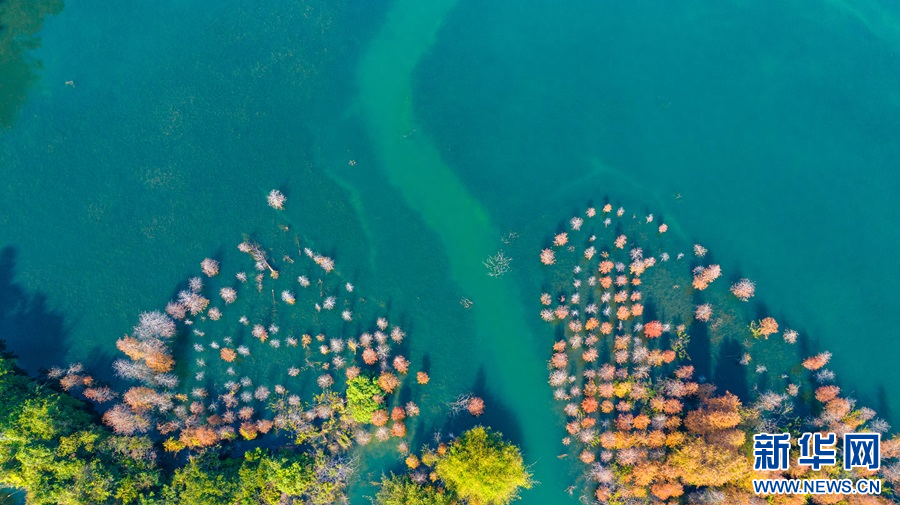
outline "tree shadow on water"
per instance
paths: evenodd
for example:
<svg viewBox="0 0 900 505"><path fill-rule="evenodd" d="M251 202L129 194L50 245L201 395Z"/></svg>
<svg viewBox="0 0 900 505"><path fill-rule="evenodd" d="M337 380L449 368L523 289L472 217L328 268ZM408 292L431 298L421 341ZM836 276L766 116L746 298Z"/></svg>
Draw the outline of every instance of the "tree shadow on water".
<svg viewBox="0 0 900 505"><path fill-rule="evenodd" d="M890 421L894 421L891 410L890 410L888 401L889 395L884 384L880 384L877 386L876 401L876 410L881 418Z"/></svg>
<svg viewBox="0 0 900 505"><path fill-rule="evenodd" d="M695 377L712 377L712 357L713 349L708 325L692 317L688 323L688 332L690 339L687 345L687 352L691 359L691 363L695 368ZM696 289L693 294L692 306L696 307L704 303Z"/></svg>
<svg viewBox="0 0 900 505"><path fill-rule="evenodd" d="M716 394L723 394L727 391L739 397L743 403L749 401L749 391L746 373L746 367L739 362L743 353L741 345L735 340L729 338L721 344L719 352L719 357L716 364L715 375L713 383L719 387Z"/></svg>
<svg viewBox="0 0 900 505"><path fill-rule="evenodd" d="M687 353L691 360L690 364L695 367L695 377L711 377L712 371L712 361L711 356L713 351L711 345L708 326L704 323L692 321L688 329L690 340L687 345Z"/></svg>
<svg viewBox="0 0 900 505"><path fill-rule="evenodd" d="M62 363L67 353L66 338L69 332L62 315L47 306L47 296L40 293L29 293L14 280L17 252L14 247L9 246L0 250L0 339L4 340L8 351L18 356L18 365L33 375L41 368Z"/></svg>

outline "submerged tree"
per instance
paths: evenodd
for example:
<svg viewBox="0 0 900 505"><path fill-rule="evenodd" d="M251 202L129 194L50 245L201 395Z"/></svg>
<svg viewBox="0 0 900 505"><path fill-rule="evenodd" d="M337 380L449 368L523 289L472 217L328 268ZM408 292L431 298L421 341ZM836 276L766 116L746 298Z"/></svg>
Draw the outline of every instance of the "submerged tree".
<svg viewBox="0 0 900 505"><path fill-rule="evenodd" d="M540 254L540 258L541 262L545 265L551 265L555 263L555 252L551 249L543 249Z"/></svg>
<svg viewBox="0 0 900 505"><path fill-rule="evenodd" d="M734 296L743 301L747 301L754 296L755 290L755 283L749 279L743 278L731 286L731 291L734 295Z"/></svg>
<svg viewBox="0 0 900 505"><path fill-rule="evenodd" d="M487 258L483 263L488 271L488 275L494 277L500 277L507 273L510 269L512 259L506 256L502 250L496 254Z"/></svg>
<svg viewBox="0 0 900 505"><path fill-rule="evenodd" d="M272 189L267 196L267 202L269 206L275 209L279 210L283 210L286 199L285 195L280 191L276 189Z"/></svg>

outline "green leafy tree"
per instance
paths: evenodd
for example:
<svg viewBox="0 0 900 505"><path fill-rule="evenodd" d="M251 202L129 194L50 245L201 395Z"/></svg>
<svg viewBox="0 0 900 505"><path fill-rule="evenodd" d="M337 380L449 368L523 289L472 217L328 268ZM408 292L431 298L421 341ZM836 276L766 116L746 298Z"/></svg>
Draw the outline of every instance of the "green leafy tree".
<svg viewBox="0 0 900 505"><path fill-rule="evenodd" d="M241 484L241 503L252 504L262 503L272 505L279 503L283 496L298 497L311 493L315 494L317 483L312 460L304 454L290 454L286 453L271 457L268 452L258 448L244 455L244 460L238 473Z"/></svg>
<svg viewBox="0 0 900 505"><path fill-rule="evenodd" d="M348 405L351 416L355 420L360 423L369 423L374 412L380 408L379 404L375 399L376 396L382 396L386 393L378 384L376 379L368 376L360 375L348 381L347 386L347 397Z"/></svg>
<svg viewBox="0 0 900 505"><path fill-rule="evenodd" d="M229 459L221 460L211 453L193 459L185 466L175 471L171 481L163 490L161 504L168 505L186 504L193 505L208 505L231 504L236 503L242 490L239 476L240 460L236 459Z"/></svg>
<svg viewBox="0 0 900 505"><path fill-rule="evenodd" d="M296 497L306 503L319 505L335 503L343 491L343 486L328 479L319 480L320 468L317 461L306 454L285 452L273 455L269 451L258 448L244 454L243 458L220 458L212 451L191 460L186 466L176 470L171 482L164 489L162 495L162 505L213 505L224 504L247 505L274 505Z"/></svg>
<svg viewBox="0 0 900 505"><path fill-rule="evenodd" d="M376 505L449 505L455 502L453 498L447 493L432 486L417 484L408 477L404 476L392 476L382 481L381 488L375 499Z"/></svg>
<svg viewBox="0 0 900 505"><path fill-rule="evenodd" d="M447 484L448 489L459 497L474 505L501 505L509 503L518 498L519 489L529 489L532 484L531 475L525 467L522 456L518 447L503 440L500 434L491 432L483 427L479 426L466 432L452 444L447 454L439 459L435 467L436 474Z"/></svg>
<svg viewBox="0 0 900 505"><path fill-rule="evenodd" d="M25 489L28 504L86 504L133 503L147 490L159 484L159 472L155 465L152 444L144 437L118 437L96 423L84 403L68 395L59 393L30 378L17 368L13 359L3 356L0 360L0 485Z"/></svg>

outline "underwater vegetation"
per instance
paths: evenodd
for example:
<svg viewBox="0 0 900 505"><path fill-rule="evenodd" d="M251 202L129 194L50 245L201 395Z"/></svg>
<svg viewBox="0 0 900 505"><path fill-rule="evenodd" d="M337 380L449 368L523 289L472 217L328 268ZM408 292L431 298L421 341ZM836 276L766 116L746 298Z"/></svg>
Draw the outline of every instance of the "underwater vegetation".
<svg viewBox="0 0 900 505"><path fill-rule="evenodd" d="M12 126L26 98L29 89L38 78L39 62L35 61L30 51L40 46L40 38L36 35L40 30L45 17L57 14L63 10L63 0L8 0L0 3L0 73L3 77L3 84L0 88L0 131ZM70 81L68 85L75 86Z"/></svg>
<svg viewBox="0 0 900 505"><path fill-rule="evenodd" d="M715 504L771 503L776 504L828 503L869 504L888 503L900 475L900 438L881 439L883 463L880 472L857 467L848 472L840 464L815 469L797 464L797 440L803 432L844 434L851 432L886 433L891 427L870 408L860 406L835 383L835 374L825 368L832 354L825 352L812 355L797 344L799 334L749 302L756 294L756 283L745 278L730 279L702 245L679 242L652 214L638 216L606 203L599 209L590 206L582 216L575 216L552 235L538 256L546 271L545 292L540 295L540 317L553 328L548 380L565 420L562 443L581 466L581 478L569 489L588 501L607 504L655 503ZM849 494L755 496L750 482L755 478L860 478L881 478L886 484L881 497ZM787 471L754 471L753 434L790 432L794 451Z"/></svg>

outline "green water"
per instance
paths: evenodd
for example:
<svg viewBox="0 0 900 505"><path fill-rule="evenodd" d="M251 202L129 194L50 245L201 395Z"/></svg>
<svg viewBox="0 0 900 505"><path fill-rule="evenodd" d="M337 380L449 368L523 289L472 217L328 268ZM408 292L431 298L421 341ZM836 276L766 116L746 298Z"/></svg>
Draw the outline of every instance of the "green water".
<svg viewBox="0 0 900 505"><path fill-rule="evenodd" d="M440 152L415 119L410 100L412 75L421 57L429 48L446 14L453 6L453 2L422 3L411 0L397 2L392 6L385 23L362 58L359 70L359 99L377 157L388 180L397 187L411 208L422 217L438 236L445 252L450 257L449 278L474 302L471 312L480 361L492 364L484 370L488 396L499 400L521 422L521 437L526 453L546 455L535 461L534 471L558 486L562 472L546 457L558 450L556 442L547 436L547 429L555 424L556 418L549 409L551 402L549 390L544 387L544 357L538 348L523 344L539 341L525 325L527 310L518 302L514 280L490 278L480 264L500 247L501 230L492 223L488 214L441 158ZM528 496L531 501L549 503L557 497L559 490L549 486L540 486Z"/></svg>
<svg viewBox="0 0 900 505"><path fill-rule="evenodd" d="M898 407L894 283L899 280L893 256L900 246L897 218L900 100L900 11L888 2L592 2L410 1L379 2L275 1L259 7L245 2L140 2L101 6L78 2L32 10L16 25L40 30L29 42L2 46L13 71L0 73L1 95L0 171L5 189L0 193L0 331L30 370L74 359L103 371L115 355L114 341L131 328L139 311L163 306L204 257L231 250L244 233L270 233L277 220L263 202L267 190L278 186L290 198L283 218L316 248L337 258L344 276L404 319L414 360L428 360L433 380L421 401L424 416L416 436L426 441L433 430L461 430L468 421L446 422L444 404L460 393L477 389L489 401L484 419L521 444L540 484L521 503L562 503L574 469L560 455L560 421L551 406L544 359L553 337L538 319L535 297L543 285L536 258L547 237L589 201L610 197L639 213L654 212L677 233L704 244L725 270L755 279L766 311L811 340L811 345L831 349L842 386L892 420ZM500 279L488 277L480 261L502 249L513 258L513 272ZM385 454L362 462L363 485L396 459ZM468 311L458 304L463 296L475 302ZM500 242L510 230L520 238Z"/></svg>

